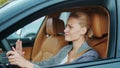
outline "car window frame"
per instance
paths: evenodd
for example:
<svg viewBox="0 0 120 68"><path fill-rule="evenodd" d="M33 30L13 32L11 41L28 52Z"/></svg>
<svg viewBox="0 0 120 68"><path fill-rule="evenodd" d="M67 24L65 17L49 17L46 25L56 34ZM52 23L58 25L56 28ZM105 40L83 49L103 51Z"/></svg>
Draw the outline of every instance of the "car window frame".
<svg viewBox="0 0 120 68"><path fill-rule="evenodd" d="M107 9L108 9L110 16L110 31L109 44L109 48L108 55L111 59L110 60L113 61L112 57L113 58L117 58L115 56L116 52L115 47L116 49L117 44L116 46L116 36L117 38L116 33L117 33L116 29L117 31L116 25L117 27L116 20L117 22L116 17L116 7L115 9L116 5L116 4L114 0L110 0L110 3L108 4L104 4L100 2L100 0L99 1L95 0L93 1L97 1L95 2L92 3L92 1L89 5L90 5L90 4L93 5L97 5L100 4L98 5L103 6ZM54 9L56 9L50 13L52 13L58 11L57 8L58 8L62 5L57 4L59 5L54 5L54 7L50 7L48 10L46 9L48 11ZM71 6L70 5L73 4L77 4L77 1L73 2L74 1L71 1L67 3L65 2L61 4L64 4L64 6L67 5L70 7L63 7L66 8L70 8ZM89 64L92 65L97 65L100 63L96 61L92 61L94 62L86 63L85 64L85 65ZM25 18L21 20L26 20L27 19L30 18L31 20L32 16L28 17L26 17L26 19ZM82 3L80 4L79 5L79 6L81 6L87 5L89 4L87 3L83 5ZM33 16L34 14L37 15L41 13L37 12L32 14ZM102 62L99 62L104 64L104 61L103 60L99 60ZM83 63L77 65L81 66L80 65L82 66ZM73 64L65 64L68 65L75 65ZM78 5L74 5L75 6L72 6L73 7L78 6ZM105 59L108 60L110 62L109 59ZM43 16L45 14L44 12ZM43 14L39 15L42 16L42 15ZM76 62L75 66L77 64ZM60 65L63 66L65 65ZM97 4L95 3L97 2ZM112 9L111 7L112 5ZM63 9L62 7L61 9ZM36 18L38 18L37 16ZM19 21L18 23L20 23ZM115 11L112 11L113 10ZM111 50L113 51L110 51ZM59 65L58 66L59 68Z"/></svg>
<svg viewBox="0 0 120 68"><path fill-rule="evenodd" d="M120 3L119 5L120 0L117 0L116 4L117 3L118 10L117 11L117 17L118 23L117 30L118 28L117 33L118 31L117 38L117 49L116 53L117 51L116 56L118 58L120 58L120 53L119 55L120 49L120 44L119 46L120 42L119 43L120 39L120 29L119 31L120 27L119 28L120 24L120 18L119 20L120 16Z"/></svg>

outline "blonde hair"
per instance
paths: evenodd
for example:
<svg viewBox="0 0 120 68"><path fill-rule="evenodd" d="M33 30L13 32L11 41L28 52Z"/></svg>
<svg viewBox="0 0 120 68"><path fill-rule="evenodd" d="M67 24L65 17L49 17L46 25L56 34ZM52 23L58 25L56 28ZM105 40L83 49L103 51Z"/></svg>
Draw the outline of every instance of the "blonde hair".
<svg viewBox="0 0 120 68"><path fill-rule="evenodd" d="M76 11L78 12L72 12L69 17L70 19L70 17L75 18L79 20L79 23L81 27L86 27L87 29L87 31L85 35L88 36L89 36L89 35L91 31L91 27L90 29L91 25L90 18L87 13L80 11Z"/></svg>

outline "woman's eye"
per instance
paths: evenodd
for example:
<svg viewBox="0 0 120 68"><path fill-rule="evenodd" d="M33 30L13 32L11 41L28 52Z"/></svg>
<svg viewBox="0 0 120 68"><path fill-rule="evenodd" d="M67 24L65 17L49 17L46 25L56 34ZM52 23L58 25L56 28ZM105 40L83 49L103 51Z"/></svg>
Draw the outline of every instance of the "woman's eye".
<svg viewBox="0 0 120 68"><path fill-rule="evenodd" d="M71 26L69 26L69 28L74 28Z"/></svg>
<svg viewBox="0 0 120 68"><path fill-rule="evenodd" d="M69 29L74 28L72 26L68 25L64 28L71 28Z"/></svg>

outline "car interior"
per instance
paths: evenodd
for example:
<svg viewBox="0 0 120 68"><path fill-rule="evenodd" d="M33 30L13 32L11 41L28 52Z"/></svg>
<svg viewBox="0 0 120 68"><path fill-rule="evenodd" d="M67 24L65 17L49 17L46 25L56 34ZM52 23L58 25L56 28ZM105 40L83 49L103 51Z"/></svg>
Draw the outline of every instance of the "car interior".
<svg viewBox="0 0 120 68"><path fill-rule="evenodd" d="M59 19L60 16L62 12L69 12L78 11L82 11L86 12L90 16L91 22L91 32L89 34L87 41L90 46L97 51L101 59L104 59L108 57L107 54L108 56L108 47L109 43L108 45L109 37L109 25L110 27L109 20L109 16L108 11L104 8L100 6L87 6L85 7L79 7L67 9L59 11L58 12L47 15L46 16L46 17L43 22L41 27L40 28L38 32L35 40L34 43L33 47L27 47L23 48L23 51L25 51L25 55L24 56L25 58L34 62L41 61L46 59L50 59L48 58L52 57L58 53L61 48L69 44L69 42L65 41L64 38L64 32L65 24L64 26L65 22L61 19ZM0 52L2 52L1 49Z"/></svg>
<svg viewBox="0 0 120 68"><path fill-rule="evenodd" d="M63 21L59 19L55 18L51 18L51 17L47 19L46 22L45 27L43 27L43 31L41 31L39 32L37 37L36 38L35 43L33 48L32 59L33 62L37 61L41 61L45 59L47 59L51 57L57 53L64 45L67 45L67 43L64 39L64 35L63 30L64 32L64 26L65 28ZM41 46L38 45L42 44L41 45ZM42 41L41 43L39 42Z"/></svg>
<svg viewBox="0 0 120 68"><path fill-rule="evenodd" d="M93 13L91 16L91 18L92 24L91 22L92 26L92 28L91 26L93 33L93 37L89 38L88 43L89 41L89 45L91 45L99 54L100 58L107 58L108 48L108 42L107 44L108 40L108 27L109 23L108 22L108 18L106 14L97 13Z"/></svg>
<svg viewBox="0 0 120 68"><path fill-rule="evenodd" d="M63 12L72 12L73 10L75 11L79 11L81 10L86 12L90 16L91 22L91 34L90 32L89 37L87 41L92 48L96 50L99 54L100 58L103 59L107 58L108 48L108 38L109 26L108 28L109 24L108 13L105 8L101 7L84 7L80 8L76 8L68 9L55 13L48 15L47 16L44 22L43 23L43 24L37 35L34 45L32 52L32 55L31 60L34 62L41 61L49 58L53 56L64 46L70 43L64 40L64 34L63 34L65 26L62 20L59 19L60 14Z"/></svg>

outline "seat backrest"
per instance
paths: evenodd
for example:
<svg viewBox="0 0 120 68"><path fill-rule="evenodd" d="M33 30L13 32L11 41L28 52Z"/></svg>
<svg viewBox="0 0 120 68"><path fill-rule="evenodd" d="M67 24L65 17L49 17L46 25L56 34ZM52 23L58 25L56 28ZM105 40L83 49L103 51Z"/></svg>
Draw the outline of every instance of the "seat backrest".
<svg viewBox="0 0 120 68"><path fill-rule="evenodd" d="M56 54L57 54L57 53L63 46L67 45L67 43L64 39L64 24L62 20L54 18L48 18L47 22L46 23L46 28L45 32L46 30L45 36L46 36L44 40L43 42L42 40L42 44L38 46L40 46L40 49L36 56L31 60L34 62L41 61L47 59L48 59ZM36 40L39 41L41 40Z"/></svg>
<svg viewBox="0 0 120 68"><path fill-rule="evenodd" d="M90 46L91 45L99 54L101 59L102 58L107 58L108 48L108 27L109 23L108 22L108 18L107 14L95 13L91 15L91 20L92 28L91 26L93 33L93 37L92 38L88 40Z"/></svg>

